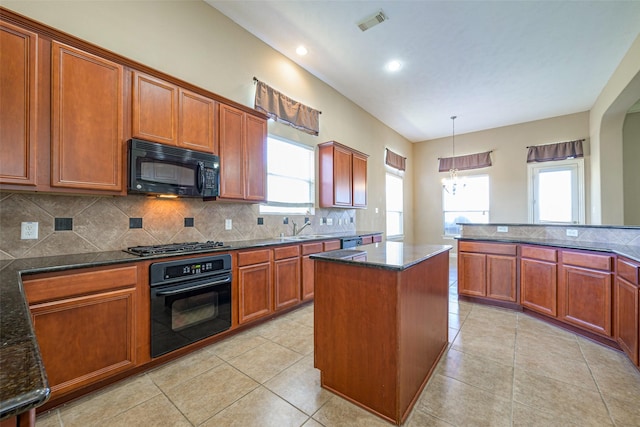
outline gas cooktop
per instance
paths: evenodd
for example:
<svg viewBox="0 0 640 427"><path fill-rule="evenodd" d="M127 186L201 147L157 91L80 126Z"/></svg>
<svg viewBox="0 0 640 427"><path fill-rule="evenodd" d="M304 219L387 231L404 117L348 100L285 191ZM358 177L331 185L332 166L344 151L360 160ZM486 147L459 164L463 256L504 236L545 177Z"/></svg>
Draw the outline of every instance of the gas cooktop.
<svg viewBox="0 0 640 427"><path fill-rule="evenodd" d="M228 247L230 247L222 242L212 241L205 242L191 242L144 246L130 247L123 251L140 256L148 256L162 254L187 253L192 253L201 252L213 249L218 249Z"/></svg>

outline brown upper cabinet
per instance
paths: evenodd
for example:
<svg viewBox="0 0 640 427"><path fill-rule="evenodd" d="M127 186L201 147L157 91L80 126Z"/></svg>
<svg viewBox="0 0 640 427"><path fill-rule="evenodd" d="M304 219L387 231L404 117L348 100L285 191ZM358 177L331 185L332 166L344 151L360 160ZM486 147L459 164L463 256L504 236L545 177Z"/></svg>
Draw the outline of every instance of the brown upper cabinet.
<svg viewBox="0 0 640 427"><path fill-rule="evenodd" d="M224 199L243 200L257 202L266 201L266 148L267 126L265 119L251 115L233 107L221 104L219 122L219 154L221 163L220 188L220 197Z"/></svg>
<svg viewBox="0 0 640 427"><path fill-rule="evenodd" d="M36 182L36 140L37 111L36 104L37 98L36 89L37 55L38 35L0 20L0 139L2 143L0 147L0 183L35 186Z"/></svg>
<svg viewBox="0 0 640 427"><path fill-rule="evenodd" d="M132 135L142 139L195 150L213 153L215 149L215 114L216 104L214 100L179 87L173 84L134 70L132 89Z"/></svg>
<svg viewBox="0 0 640 427"><path fill-rule="evenodd" d="M330 141L319 145L320 207L367 208L367 155L334 141Z"/></svg>
<svg viewBox="0 0 640 427"><path fill-rule="evenodd" d="M96 190L121 191L123 186L123 66L60 43L52 42L52 84L51 186L56 187Z"/></svg>

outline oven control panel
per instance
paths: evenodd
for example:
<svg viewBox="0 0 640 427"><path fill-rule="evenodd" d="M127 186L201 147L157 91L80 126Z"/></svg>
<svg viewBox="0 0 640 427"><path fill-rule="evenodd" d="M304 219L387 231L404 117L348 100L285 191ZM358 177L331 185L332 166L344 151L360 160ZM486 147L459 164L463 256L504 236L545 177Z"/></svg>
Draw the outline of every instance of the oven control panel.
<svg viewBox="0 0 640 427"><path fill-rule="evenodd" d="M228 254L220 255L154 263L150 265L150 283L152 286L174 282L179 279L188 279L198 277L202 277L231 272L231 256Z"/></svg>

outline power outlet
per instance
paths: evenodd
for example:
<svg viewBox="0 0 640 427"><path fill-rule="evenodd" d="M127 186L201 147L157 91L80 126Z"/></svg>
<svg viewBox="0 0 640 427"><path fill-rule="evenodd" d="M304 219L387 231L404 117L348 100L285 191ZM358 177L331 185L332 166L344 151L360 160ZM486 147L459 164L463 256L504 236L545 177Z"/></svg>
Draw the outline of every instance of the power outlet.
<svg viewBox="0 0 640 427"><path fill-rule="evenodd" d="M578 237L578 230L576 229L567 229L566 232L566 236L571 237Z"/></svg>
<svg viewBox="0 0 640 427"><path fill-rule="evenodd" d="M497 226L497 232L502 233L507 233L508 231L508 226Z"/></svg>
<svg viewBox="0 0 640 427"><path fill-rule="evenodd" d="M21 240L34 239L38 239L38 222L21 222Z"/></svg>
<svg viewBox="0 0 640 427"><path fill-rule="evenodd" d="M232 230L232 219L225 219L225 230Z"/></svg>
<svg viewBox="0 0 640 427"><path fill-rule="evenodd" d="M327 225L333 225L333 219L331 218L327 218Z"/></svg>

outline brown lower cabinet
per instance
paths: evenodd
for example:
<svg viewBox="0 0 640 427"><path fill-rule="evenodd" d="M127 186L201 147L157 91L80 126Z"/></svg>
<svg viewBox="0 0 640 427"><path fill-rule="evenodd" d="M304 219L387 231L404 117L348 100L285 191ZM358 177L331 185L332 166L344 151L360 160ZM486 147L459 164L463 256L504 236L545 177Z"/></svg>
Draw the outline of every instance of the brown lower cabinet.
<svg viewBox="0 0 640 427"><path fill-rule="evenodd" d="M301 290L300 279L301 273L300 262L300 245L277 247L273 249L274 255L274 310L278 311L298 304L301 299Z"/></svg>
<svg viewBox="0 0 640 427"><path fill-rule="evenodd" d="M74 390L125 371L136 366L136 289L138 282L138 270L135 264L112 268L101 268L25 277L23 282L39 347L51 389L51 398L55 399Z"/></svg>
<svg viewBox="0 0 640 427"><path fill-rule="evenodd" d="M238 276L237 280L238 286L238 323L243 324L265 316L272 312L272 289L271 249L254 250L242 251L238 253Z"/></svg>
<svg viewBox="0 0 640 427"><path fill-rule="evenodd" d="M526 246L521 246L520 291L520 302L523 306L540 313L555 317L557 314L557 249Z"/></svg>
<svg viewBox="0 0 640 427"><path fill-rule="evenodd" d="M310 259L311 254L323 252L323 242L314 242L312 243L302 244L301 249L302 253L301 264L302 275L301 280L301 297L304 302L313 298L315 285L314 278L314 260Z"/></svg>
<svg viewBox="0 0 640 427"><path fill-rule="evenodd" d="M567 251L563 250L561 254L562 258L558 283L558 319L598 334L608 337L612 337L612 316L613 260L612 256L580 252Z"/></svg>
<svg viewBox="0 0 640 427"><path fill-rule="evenodd" d="M459 242L458 262L460 272L458 286L458 292L463 295L486 297L511 302L516 302L516 245L511 244L491 243Z"/></svg>
<svg viewBox="0 0 640 427"><path fill-rule="evenodd" d="M0 427L31 427L35 426L36 412L35 408L30 410L13 417L5 419L0 422Z"/></svg>
<svg viewBox="0 0 640 427"><path fill-rule="evenodd" d="M616 340L620 346L629 356L634 363L640 366L639 354L640 328L640 299L639 280L640 264L622 258L618 258L617 263L617 277L615 282L614 301L614 327Z"/></svg>

